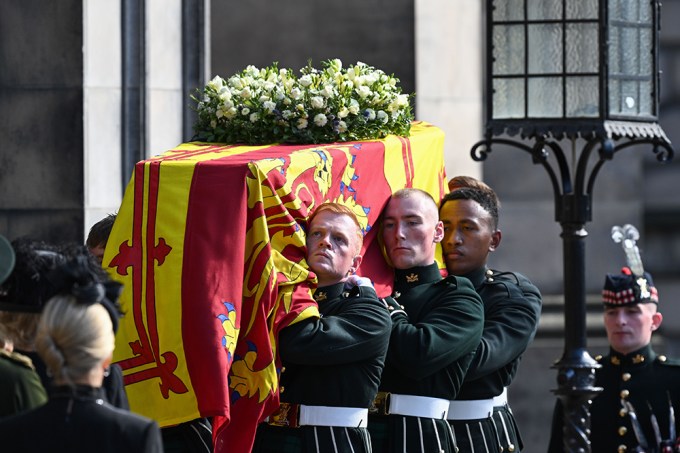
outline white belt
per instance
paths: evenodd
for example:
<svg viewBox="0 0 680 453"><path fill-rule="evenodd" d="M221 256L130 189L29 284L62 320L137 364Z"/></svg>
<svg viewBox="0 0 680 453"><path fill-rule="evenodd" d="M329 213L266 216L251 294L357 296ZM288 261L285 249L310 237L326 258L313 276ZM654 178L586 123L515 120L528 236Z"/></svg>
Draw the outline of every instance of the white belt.
<svg viewBox="0 0 680 453"><path fill-rule="evenodd" d="M367 427L368 409L364 408L332 407L300 405L299 425L331 426L344 427Z"/></svg>
<svg viewBox="0 0 680 453"><path fill-rule="evenodd" d="M494 407L502 406L506 406L508 404L507 395L507 388L506 386L501 394L493 398L493 403Z"/></svg>
<svg viewBox="0 0 680 453"><path fill-rule="evenodd" d="M393 414L420 417L439 419L446 419L449 404L448 400L438 398L408 395L392 394L389 397L389 413Z"/></svg>
<svg viewBox="0 0 680 453"><path fill-rule="evenodd" d="M456 400L450 401L447 420L471 420L489 418L493 413L494 399L490 398L491 399L469 400Z"/></svg>

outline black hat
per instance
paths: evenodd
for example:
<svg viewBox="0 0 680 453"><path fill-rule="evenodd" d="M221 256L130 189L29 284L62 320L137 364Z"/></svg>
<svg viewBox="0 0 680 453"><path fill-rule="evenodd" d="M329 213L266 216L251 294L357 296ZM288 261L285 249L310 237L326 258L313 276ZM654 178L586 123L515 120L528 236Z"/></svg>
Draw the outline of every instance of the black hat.
<svg viewBox="0 0 680 453"><path fill-rule="evenodd" d="M15 263L15 255L12 247L8 240L4 236L0 235L0 284L2 284L11 273L14 267Z"/></svg>
<svg viewBox="0 0 680 453"><path fill-rule="evenodd" d="M645 271L641 277L636 277L628 267L623 267L620 274L607 274L602 292L603 304L608 307L628 306L643 303L653 303L658 304L658 295L657 290L653 285L652 276Z"/></svg>

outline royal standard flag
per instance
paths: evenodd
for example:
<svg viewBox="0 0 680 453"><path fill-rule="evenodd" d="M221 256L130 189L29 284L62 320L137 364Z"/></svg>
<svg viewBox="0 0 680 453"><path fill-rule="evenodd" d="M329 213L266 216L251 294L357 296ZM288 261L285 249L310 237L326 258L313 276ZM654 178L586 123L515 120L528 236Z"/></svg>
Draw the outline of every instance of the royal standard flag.
<svg viewBox="0 0 680 453"><path fill-rule="evenodd" d="M278 405L279 364L277 354L277 334L285 326L319 314L311 295L317 281L305 264L305 233L308 214L325 200L346 204L357 214L365 234L364 259L359 274L372 278L380 295L391 293L392 274L385 261L377 239L379 215L392 192L410 186L425 190L439 201L444 191L443 132L430 124L414 122L409 138L389 136L382 140L315 145L283 145L251 146L187 143L136 165L107 245L104 262L112 277L125 285L121 300L125 314L118 333L114 360L122 367L131 410L152 418L165 427L201 417L213 417L215 452L250 451L256 428Z"/></svg>

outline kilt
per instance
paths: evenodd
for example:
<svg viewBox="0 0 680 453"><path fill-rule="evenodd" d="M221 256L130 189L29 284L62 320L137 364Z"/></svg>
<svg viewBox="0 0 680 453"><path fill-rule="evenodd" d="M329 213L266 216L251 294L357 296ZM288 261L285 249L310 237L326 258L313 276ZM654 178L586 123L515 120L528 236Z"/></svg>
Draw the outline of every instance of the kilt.
<svg viewBox="0 0 680 453"><path fill-rule="evenodd" d="M371 446L369 434L366 428L314 426L304 426L293 428L269 425L268 423L261 423L258 427L252 452L257 453L371 453Z"/></svg>
<svg viewBox="0 0 680 453"><path fill-rule="evenodd" d="M503 448L503 452L517 453L523 450L523 443L513 413L507 404L502 406L494 406L493 419L498 435L498 440Z"/></svg>
<svg viewBox="0 0 680 453"><path fill-rule="evenodd" d="M408 416L391 414L386 416L382 415L369 415L368 429L370 433L374 453L399 453L403 452L414 453L456 453L456 447L452 431L447 420Z"/></svg>
<svg viewBox="0 0 680 453"><path fill-rule="evenodd" d="M471 420L449 420L455 437L455 441L457 446L461 452L472 453L500 453L508 450L502 450L500 445L496 428L492 416L487 418Z"/></svg>

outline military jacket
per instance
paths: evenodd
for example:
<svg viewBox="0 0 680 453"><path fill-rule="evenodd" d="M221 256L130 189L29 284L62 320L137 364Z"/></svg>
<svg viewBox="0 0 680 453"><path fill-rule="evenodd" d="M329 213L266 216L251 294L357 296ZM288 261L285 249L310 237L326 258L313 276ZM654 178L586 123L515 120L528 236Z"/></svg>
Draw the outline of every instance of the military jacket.
<svg viewBox="0 0 680 453"><path fill-rule="evenodd" d="M591 417L591 450L598 453L643 451L651 453L660 451L653 425L653 416L657 420L661 440L668 440L672 437L671 428L671 403L675 414L680 414L680 362L656 354L649 344L640 350L624 355L611 350L609 355L596 358L602 367L596 370L596 387L603 387L603 391L594 398L590 409ZM549 452L562 452L562 408L557 404ZM634 419L637 419L643 436L636 435ZM672 428L677 436L679 425L676 417ZM631 403L634 414L631 413L625 402ZM643 450L636 450L639 446Z"/></svg>
<svg viewBox="0 0 680 453"><path fill-rule="evenodd" d="M481 337L484 317L482 301L469 280L465 278L450 276L443 280L436 263L429 266L395 271L394 299L403 307L404 313L394 314L389 350L380 389L389 392L454 400L458 393L471 360Z"/></svg>
<svg viewBox="0 0 680 453"><path fill-rule="evenodd" d="M282 361L280 395L281 402L317 406L369 408L376 395L388 345L392 319L372 287L354 287L350 290L345 290L343 282L335 285L318 288L314 294L321 317L305 320L285 328L279 333L279 350ZM298 428L273 426L263 422L258 428L253 449L254 453L324 453L328 452L345 453L369 453L371 449L367 428L316 426L302 426Z"/></svg>
<svg viewBox="0 0 680 453"><path fill-rule="evenodd" d="M468 279L450 276L443 280L437 264L396 271L393 299L387 301L392 309L392 333L384 372L380 387L382 391L399 394L431 397L450 400L456 397L481 336L483 324L483 307L481 299ZM453 453L458 450L446 418L426 418L398 415L379 416L369 416L369 428L374 453L391 453L397 451L407 451L411 453L425 453L434 452Z"/></svg>
<svg viewBox="0 0 680 453"><path fill-rule="evenodd" d="M510 385L516 373L522 355L536 334L542 304L540 291L524 276L518 273L502 272L482 268L465 276L473 283L484 304L484 327L481 340L474 355L457 398L461 400L487 399L500 395L505 387Z"/></svg>
<svg viewBox="0 0 680 453"><path fill-rule="evenodd" d="M369 408L377 392L388 346L391 324L389 314L372 287L359 286L345 291L343 283L319 288L314 293L321 317L306 320L282 329L279 338L279 349L282 362L280 395L281 401L308 405Z"/></svg>
<svg viewBox="0 0 680 453"><path fill-rule="evenodd" d="M47 401L47 394L29 358L23 355L16 353L10 353L0 349L0 418L16 414L20 412L34 408L43 404Z"/></svg>

